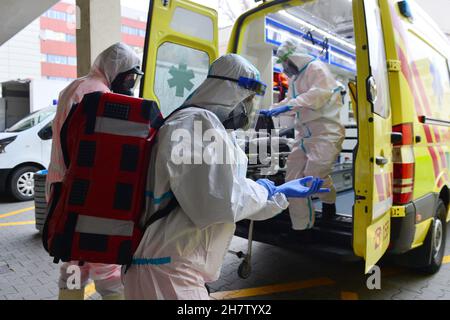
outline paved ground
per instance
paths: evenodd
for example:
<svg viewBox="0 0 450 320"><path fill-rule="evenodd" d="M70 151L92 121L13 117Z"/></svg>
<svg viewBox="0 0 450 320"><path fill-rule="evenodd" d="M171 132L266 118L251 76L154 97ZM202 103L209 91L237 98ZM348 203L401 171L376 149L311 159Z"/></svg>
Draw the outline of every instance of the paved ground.
<svg viewBox="0 0 450 320"><path fill-rule="evenodd" d="M226 260L220 280L210 285L215 299L348 299L381 299L392 300L415 299L450 299L450 244L447 249L446 263L438 274L433 276L419 275L411 271L398 268L388 261L381 265L382 276L381 290L368 290L366 285L367 277L363 275L363 264L358 261L346 261L335 257L327 259L309 254L294 252L263 244L257 243L254 248L253 272L250 278L243 280L238 277L237 272L240 262L238 258L231 254L227 255ZM34 218L33 203L12 203L7 199L0 199L0 300L9 299L16 300L57 299L57 288L58 266L54 265L42 247L40 237L34 226ZM246 252L246 240L234 238L231 249ZM99 299L92 284L87 291L86 299Z"/></svg>

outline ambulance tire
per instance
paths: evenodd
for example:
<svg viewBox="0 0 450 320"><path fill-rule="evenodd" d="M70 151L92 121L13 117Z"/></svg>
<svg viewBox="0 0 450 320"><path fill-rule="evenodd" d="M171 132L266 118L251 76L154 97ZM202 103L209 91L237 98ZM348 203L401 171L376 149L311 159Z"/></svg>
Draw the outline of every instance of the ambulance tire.
<svg viewBox="0 0 450 320"><path fill-rule="evenodd" d="M427 236L423 245L424 251L425 254L421 257L424 263L428 264L425 266L418 269L425 273L429 274L433 274L437 273L440 269L442 264L445 251L446 243L446 228L447 230L446 217L447 210L443 201L439 198L438 202L435 216Z"/></svg>
<svg viewBox="0 0 450 320"><path fill-rule="evenodd" d="M431 275L436 273L440 270L445 252L446 238L446 216L447 210L443 201L439 198L437 205L435 215L423 245L405 254L400 256L398 261L400 265L414 269L422 273Z"/></svg>

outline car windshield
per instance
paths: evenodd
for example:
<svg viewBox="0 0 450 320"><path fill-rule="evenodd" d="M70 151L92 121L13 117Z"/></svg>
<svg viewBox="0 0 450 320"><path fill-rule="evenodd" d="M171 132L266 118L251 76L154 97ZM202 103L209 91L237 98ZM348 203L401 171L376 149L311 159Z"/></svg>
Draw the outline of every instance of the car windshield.
<svg viewBox="0 0 450 320"><path fill-rule="evenodd" d="M55 115L56 111L56 107L51 107L41 110L40 110L30 115L18 122L10 128L5 131L5 132L16 133L22 132L31 128L41 123L50 117Z"/></svg>

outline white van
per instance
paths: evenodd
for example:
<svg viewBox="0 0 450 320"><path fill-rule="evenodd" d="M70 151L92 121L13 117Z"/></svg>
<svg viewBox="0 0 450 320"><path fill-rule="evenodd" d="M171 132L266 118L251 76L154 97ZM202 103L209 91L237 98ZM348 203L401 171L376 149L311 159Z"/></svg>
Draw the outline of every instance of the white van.
<svg viewBox="0 0 450 320"><path fill-rule="evenodd" d="M34 199L34 173L43 169L47 169L50 161L51 148L52 142L52 123L56 113L56 107L49 107L38 111L28 116L0 134L0 192L12 195L16 200L23 201L28 201Z"/></svg>

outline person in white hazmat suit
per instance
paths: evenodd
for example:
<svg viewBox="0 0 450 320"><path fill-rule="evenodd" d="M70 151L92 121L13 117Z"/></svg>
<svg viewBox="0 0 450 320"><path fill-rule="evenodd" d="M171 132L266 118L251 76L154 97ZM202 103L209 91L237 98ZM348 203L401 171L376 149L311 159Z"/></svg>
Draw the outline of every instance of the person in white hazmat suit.
<svg viewBox="0 0 450 320"><path fill-rule="evenodd" d="M60 93L57 110L53 126L53 136L51 158L46 184L46 193L47 201L50 197L52 184L63 181L66 170L60 142L60 131L73 105L80 103L84 95L94 92L112 92L131 95L133 87L137 84L138 77L143 74L140 70L141 60L130 47L122 43L117 43L108 48L100 54L94 63L89 74L74 81ZM74 278L78 262L63 263L60 269L59 289L59 300L84 300L84 289L90 278L94 280L97 292L101 295L104 300L110 300L123 299L123 286L121 282L121 271L120 266L107 264L87 263L80 267L80 289L69 290L67 281Z"/></svg>
<svg viewBox="0 0 450 320"><path fill-rule="evenodd" d="M343 142L345 138L345 128L340 121L340 110L343 104L341 92L345 89L334 77L325 63L308 54L303 45L289 39L279 47L277 55L283 66L284 71L290 79L288 96L271 110L265 110L260 113L270 117L286 114L296 114L296 129L297 133L295 146L287 161L286 182L310 175L320 177L325 180L324 187L332 189L330 193L318 195L322 202L322 218L331 219L336 213L336 192L330 175L341 151ZM289 209L292 223L294 230L304 230L312 228L315 222L315 210L310 197L302 199L290 199L290 205Z"/></svg>
<svg viewBox="0 0 450 320"><path fill-rule="evenodd" d="M328 191L321 188L323 180L311 177L278 187L268 180L253 181L246 178L248 159L234 138L233 134L225 129L238 129L250 124L251 115L257 114L255 100L258 94L264 94L265 85L259 82L259 73L255 67L242 57L231 54L220 58L212 64L207 80L187 99L182 108L170 116L160 130L152 153L147 188L147 207L142 222L147 228L130 267L122 270L126 299L149 300L199 300L210 299L204 283L217 281L224 257L227 252L235 230L235 223L243 219L264 220L279 214L288 207L287 195L305 197L314 193ZM148 226L149 221L163 208L168 208L175 198L179 204L167 215Z"/></svg>

